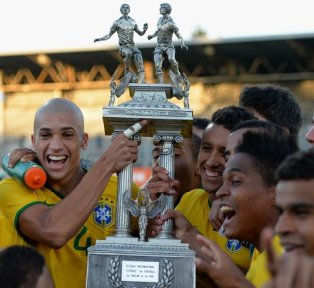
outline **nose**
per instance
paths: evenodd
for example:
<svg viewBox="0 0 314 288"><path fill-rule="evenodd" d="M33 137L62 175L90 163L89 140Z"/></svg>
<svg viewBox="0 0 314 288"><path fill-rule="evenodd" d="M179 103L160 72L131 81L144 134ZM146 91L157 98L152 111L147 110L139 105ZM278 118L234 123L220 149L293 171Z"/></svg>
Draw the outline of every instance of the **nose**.
<svg viewBox="0 0 314 288"><path fill-rule="evenodd" d="M287 213L283 213L280 215L275 227L275 232L280 235L286 235L293 232L295 229L294 220L289 217Z"/></svg>
<svg viewBox="0 0 314 288"><path fill-rule="evenodd" d="M306 134L305 137L307 141L308 143L309 141L309 144L313 146L314 144L314 124Z"/></svg>
<svg viewBox="0 0 314 288"><path fill-rule="evenodd" d="M222 165L223 167L225 164L225 159L223 154L218 151L213 150L208 159L206 160L206 164L209 166L213 167L217 167Z"/></svg>
<svg viewBox="0 0 314 288"><path fill-rule="evenodd" d="M221 187L217 190L215 194L216 198L216 199L226 197L224 196L229 196L230 194L230 192L225 183L223 183Z"/></svg>
<svg viewBox="0 0 314 288"><path fill-rule="evenodd" d="M63 149L61 148L63 147L62 140L59 138L61 137L55 136L53 137L52 137L51 141L49 147L50 145L50 149L57 150Z"/></svg>

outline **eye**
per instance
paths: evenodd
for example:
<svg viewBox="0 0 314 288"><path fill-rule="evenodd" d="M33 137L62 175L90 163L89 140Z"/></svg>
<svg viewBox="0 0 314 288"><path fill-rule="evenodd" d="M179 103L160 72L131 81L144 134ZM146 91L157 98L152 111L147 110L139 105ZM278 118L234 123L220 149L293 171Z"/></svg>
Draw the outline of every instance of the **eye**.
<svg viewBox="0 0 314 288"><path fill-rule="evenodd" d="M44 140L49 138L50 136L51 135L47 132L41 132L39 135L40 138Z"/></svg>
<svg viewBox="0 0 314 288"><path fill-rule="evenodd" d="M238 177L232 177L230 181L233 186L239 186L242 182L240 178Z"/></svg>
<svg viewBox="0 0 314 288"><path fill-rule="evenodd" d="M73 133L71 132L66 132L64 133L63 134L64 138L68 139L73 137Z"/></svg>

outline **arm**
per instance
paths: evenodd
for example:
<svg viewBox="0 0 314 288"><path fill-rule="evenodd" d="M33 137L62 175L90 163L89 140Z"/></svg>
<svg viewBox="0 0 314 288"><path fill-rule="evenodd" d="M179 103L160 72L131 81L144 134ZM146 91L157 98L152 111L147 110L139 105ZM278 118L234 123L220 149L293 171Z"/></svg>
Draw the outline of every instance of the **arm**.
<svg viewBox="0 0 314 288"><path fill-rule="evenodd" d="M146 32L148 28L148 24L146 22L143 26L143 31L139 30L138 25L135 25L134 30L135 32L141 36L143 36Z"/></svg>
<svg viewBox="0 0 314 288"><path fill-rule="evenodd" d="M148 35L147 39L148 37L148 40L150 40L158 35L158 30L156 30L154 34L150 35Z"/></svg>
<svg viewBox="0 0 314 288"><path fill-rule="evenodd" d="M188 50L188 46L185 45L184 40L180 33L179 34L179 30L177 30L174 32L177 37L179 40L181 45L181 49L185 49Z"/></svg>
<svg viewBox="0 0 314 288"><path fill-rule="evenodd" d="M44 243L54 248L60 248L80 230L90 215L91 212L97 203L99 198L102 194L112 174L118 172L127 165L136 160L138 151L137 142L130 140L121 132L114 140L105 153L101 155L92 168L82 179L78 185L63 199L57 204L51 207L44 205L35 205L28 208L20 215L19 222L19 228L22 233L29 238L35 241ZM145 120L140 124L145 125Z"/></svg>
<svg viewBox="0 0 314 288"><path fill-rule="evenodd" d="M99 41L103 41L108 40L117 30L117 26L116 28L115 22L112 27L110 29L109 33L106 35L100 38L98 38L94 39L94 43Z"/></svg>

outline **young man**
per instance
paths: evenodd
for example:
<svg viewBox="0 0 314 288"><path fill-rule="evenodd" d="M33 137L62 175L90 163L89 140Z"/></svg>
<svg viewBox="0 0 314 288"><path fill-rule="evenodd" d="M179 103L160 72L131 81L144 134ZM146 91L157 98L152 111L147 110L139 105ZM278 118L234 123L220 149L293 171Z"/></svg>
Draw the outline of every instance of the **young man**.
<svg viewBox="0 0 314 288"><path fill-rule="evenodd" d="M169 218L175 217L175 223L176 227L175 232L177 238L190 243L188 239L184 239L187 233L184 232L185 227L181 227L181 223L176 221L183 214L195 229L195 233L199 233L214 241L231 257L234 262L245 270L250 266L250 258L249 249L241 244L239 241L229 240L215 232L211 223L209 222L208 215L211 209L211 204L215 197L215 194L222 183L222 176L225 166L225 160L224 156L227 138L232 128L241 121L245 121L250 119L254 119L254 116L243 108L233 106L229 106L218 110L213 114L211 122L204 131L198 161L202 181L203 189L196 189L184 194L174 213L167 213L159 219L155 219L153 228L157 233L161 228L162 222ZM190 246L197 251L198 246Z"/></svg>
<svg viewBox="0 0 314 288"><path fill-rule="evenodd" d="M251 242L259 252L256 258L253 255L253 261L247 275L247 280L243 275L217 245L204 237L200 238L200 243L204 246L196 263L198 268L206 272L215 282L220 287L262 287L267 281L267 275L258 275L258 278L253 272L259 264L264 254L260 240L260 236L263 229L267 226L275 226L278 215L274 205L275 201L275 171L282 161L289 155L293 153L297 150L297 146L293 138L284 134L280 135L272 133L248 131L243 135L243 139L236 148L234 155L229 158L223 176L223 184L216 194L220 202L220 207L224 214L225 219L223 224L224 228L224 235L228 238ZM211 257L209 261L207 253L209 248ZM251 274L255 275L253 280Z"/></svg>
<svg viewBox="0 0 314 288"><path fill-rule="evenodd" d="M314 149L312 148L307 151L301 151L290 156L281 164L277 171L277 175L278 183L276 189L276 206L279 212L279 218L275 227L275 231L280 237L280 242L285 251L285 254L280 261L275 261L273 256L270 262L272 280L268 287L278 288L281 287L313 287L314 283L313 275L314 269L314 233L313 229L314 221Z"/></svg>
<svg viewBox="0 0 314 288"><path fill-rule="evenodd" d="M116 137L110 146L99 158L88 172L80 166L80 153L82 149L86 149L88 144L88 135L84 130L84 122L82 113L78 106L68 100L55 97L39 108L35 115L34 124L34 131L31 137L33 147L39 162L47 174L47 183L42 189L31 190L11 179L3 179L0 184L0 209L5 216L5 220L29 243L35 246L38 251L44 256L56 287L85 287L86 263L87 248L95 243L96 239L103 239L115 230L117 178L112 175L137 159L138 143L129 139L122 133ZM154 187L148 187L153 194L155 190L162 192L160 187L156 188L156 182ZM16 153L15 158L20 159L24 152L23 150ZM145 125L147 121L143 120L140 125Z"/></svg>
<svg viewBox="0 0 314 288"><path fill-rule="evenodd" d="M53 288L54 286L50 275L46 267L44 257L34 249L30 247L16 246L12 246L5 249L0 252L0 279L1 287L4 288L32 287L35 288Z"/></svg>
<svg viewBox="0 0 314 288"><path fill-rule="evenodd" d="M230 132L227 139L227 143L225 151L225 158L226 162L235 152L235 149L242 140L244 134L248 131L264 132L271 133L279 135L283 134L288 135L287 131L281 127L271 122L254 119L252 120L245 121L236 125ZM211 222L215 229L215 230L219 231L224 220L224 216L220 208L220 204L218 198L217 200L213 201L212 206L209 217Z"/></svg>

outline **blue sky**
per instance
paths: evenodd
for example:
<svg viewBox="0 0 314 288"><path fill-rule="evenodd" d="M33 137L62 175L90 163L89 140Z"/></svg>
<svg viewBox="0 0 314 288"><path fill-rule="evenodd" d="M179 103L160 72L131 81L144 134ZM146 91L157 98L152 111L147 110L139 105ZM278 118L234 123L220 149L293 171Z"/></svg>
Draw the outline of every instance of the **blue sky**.
<svg viewBox="0 0 314 288"><path fill-rule="evenodd" d="M118 44L117 36L113 35L111 39L105 42L93 43L93 39L107 34L112 23L121 15L119 10L122 3L128 3L131 8L130 16L135 19L140 28L146 21L149 25L147 34L141 37L136 34L135 39L136 43L148 42L147 35L153 33L156 29L156 24L159 17L159 5L165 1L149 0L131 0L127 1L105 0L56 0L52 1L38 0L1 0L0 24L1 32L0 53L4 54L33 51L68 50L87 48L98 48ZM313 18L314 4L313 0L265 0L261 1L251 0L219 0L215 1L201 0L185 1L174 0L168 1L172 6L172 16L179 27L181 33L185 40L190 40L192 33L198 26L206 31L208 37L213 39L224 38L293 34L314 33L314 23Z"/></svg>

